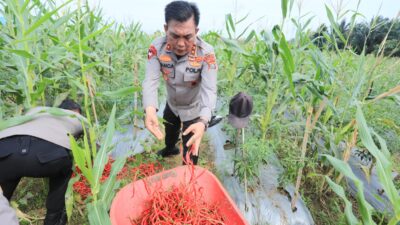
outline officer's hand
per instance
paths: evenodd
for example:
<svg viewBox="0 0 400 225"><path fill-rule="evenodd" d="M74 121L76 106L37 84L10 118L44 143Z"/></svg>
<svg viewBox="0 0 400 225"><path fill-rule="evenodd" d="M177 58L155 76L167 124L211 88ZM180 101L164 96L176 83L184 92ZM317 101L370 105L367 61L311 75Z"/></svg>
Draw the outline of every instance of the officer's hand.
<svg viewBox="0 0 400 225"><path fill-rule="evenodd" d="M205 126L202 122L198 122L189 126L183 133L183 135L186 135L190 133L193 133L193 135L188 141L186 145L188 147L190 147L193 143L194 145L194 146L192 154L196 156L198 155L198 152L201 140L204 134L205 130Z"/></svg>
<svg viewBox="0 0 400 225"><path fill-rule="evenodd" d="M160 129L156 112L156 108L150 106L146 108L145 123L146 128L159 140L162 140L164 136Z"/></svg>

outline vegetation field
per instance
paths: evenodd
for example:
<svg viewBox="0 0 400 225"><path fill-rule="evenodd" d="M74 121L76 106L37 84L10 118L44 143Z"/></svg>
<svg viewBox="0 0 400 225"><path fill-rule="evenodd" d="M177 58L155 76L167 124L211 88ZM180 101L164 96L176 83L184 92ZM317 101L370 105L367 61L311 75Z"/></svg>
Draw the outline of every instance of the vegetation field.
<svg viewBox="0 0 400 225"><path fill-rule="evenodd" d="M224 30L212 31L199 35L214 47L218 64L218 106L216 114L226 116L230 97L242 90L254 98L254 108L249 126L246 130L245 148L247 153L238 165L239 177L257 181L259 167L268 162L271 151L277 155L285 171L279 180L283 184L292 183L297 187L316 224L397 224L400 220L400 176L394 177L393 172L400 172L400 14L395 18L377 17L365 22L358 9L334 11L328 4L324 10L330 22L313 31L309 26L312 16L293 17L291 12L296 0L282 0L282 22L271 29L253 30L250 26L243 30L237 30L239 24L252 24L245 18L236 18L230 14L226 15L226 26ZM151 34L143 32L140 23L120 24L106 20L100 9L92 9L83 1L2 0L0 14L5 20L0 25L0 130L10 126L10 121L20 121L24 112L31 107L44 105L55 106L68 97L76 100L83 106L86 125L91 134L76 142L71 140L76 165L83 169L81 174L88 179L91 196L83 200L72 186L80 177L72 178L66 197L70 224L109 224L108 213L111 201L118 188L130 182L132 177L116 178L122 167L134 168L143 163L160 162L167 169L179 164L172 159L166 160L158 159L155 153L163 143L142 141L146 152L127 158L117 158L113 164L108 179L104 182L100 180L112 147L111 140L115 130L122 131L128 126L142 126L141 88L149 45L154 38L162 36L162 31ZM378 212L366 200L363 194L351 196L347 189L347 180L355 181L359 194L363 189L363 184L355 177L348 164L349 157L354 150L370 159L392 207L388 212ZM11 203L18 213L21 224L42 224L45 213L45 200L47 193L47 180L26 178L20 183ZM290 23L296 27L296 35L292 38L286 38L281 28ZM210 154L203 154L199 164L213 170ZM225 124L224 128L232 140L236 131ZM211 151L205 138L200 151ZM364 170L368 176L373 171L371 167Z"/></svg>

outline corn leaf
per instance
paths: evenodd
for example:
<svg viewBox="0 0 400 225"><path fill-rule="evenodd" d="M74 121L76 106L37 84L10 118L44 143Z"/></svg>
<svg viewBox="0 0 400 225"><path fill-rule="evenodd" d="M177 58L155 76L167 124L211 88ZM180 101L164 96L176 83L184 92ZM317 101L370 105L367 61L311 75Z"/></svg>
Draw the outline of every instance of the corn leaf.
<svg viewBox="0 0 400 225"><path fill-rule="evenodd" d="M71 0L69 0L52 11L47 13L46 14L41 16L39 20L34 23L31 27L27 29L23 35L26 36L30 34L31 32L35 31L38 27L51 18L51 16L55 14L58 10L62 8L71 2L73 1Z"/></svg>
<svg viewBox="0 0 400 225"><path fill-rule="evenodd" d="M281 0L281 9L283 18L285 19L287 15L288 4L288 0Z"/></svg>
<svg viewBox="0 0 400 225"><path fill-rule="evenodd" d="M346 40L340 30L335 20L334 19L332 12L329 8L325 5L327 15L332 27L333 28L335 32L339 37L343 43L346 43Z"/></svg>
<svg viewBox="0 0 400 225"><path fill-rule="evenodd" d="M118 188L119 184L116 179L117 179L117 175L121 170L125 164L126 160L126 157L121 157L119 158L118 158L113 162L111 171L109 176L105 183L101 186L100 190L99 199L105 202L105 204L108 208L107 207L107 211L111 205L112 200L115 194L115 189Z"/></svg>
<svg viewBox="0 0 400 225"><path fill-rule="evenodd" d="M393 204L396 215L400 213L400 196L398 191L397 191L392 179L392 164L388 155L390 155L387 149L382 151L378 149L373 140L371 135L370 128L368 127L360 106L361 105L357 105L357 123L359 130L359 135L364 145L374 157L376 160L376 167L379 180L382 186L390 201ZM376 134L380 143L385 141ZM387 148L385 144L381 144L381 148Z"/></svg>
<svg viewBox="0 0 400 225"><path fill-rule="evenodd" d="M95 201L87 204L88 214L89 223L92 225L111 225L111 222L109 216L107 212L105 203L102 201Z"/></svg>
<svg viewBox="0 0 400 225"><path fill-rule="evenodd" d="M355 225L360 224L360 223L356 217L354 215L352 211L352 204L347 198L344 191L343 187L342 187L334 182L327 176L325 176L325 178L327 181L332 190L340 197L344 200L345 204L345 213L347 220L348 224L353 225Z"/></svg>
<svg viewBox="0 0 400 225"><path fill-rule="evenodd" d="M363 183L356 177L352 171L352 170L348 164L341 160L329 155L323 155L323 157L327 159L334 168L347 177L352 180L357 188L358 192L357 193L357 200L359 204L359 207L363 224L375 224L375 223L372 219L372 207L366 200L364 194L364 190Z"/></svg>
<svg viewBox="0 0 400 225"><path fill-rule="evenodd" d="M131 86L127 87L121 88L115 91L105 91L101 93L99 93L100 97L102 95L112 98L114 98L118 99L134 95L132 94L141 90L141 87L135 86Z"/></svg>
<svg viewBox="0 0 400 225"><path fill-rule="evenodd" d="M115 118L116 108L115 103L108 121L104 140L101 146L99 151L96 156L94 163L93 169L94 177L94 184L93 191L95 196L99 191L100 179L102 175L104 168L104 167L108 160L108 150L110 147L112 142L112 138L115 130Z"/></svg>

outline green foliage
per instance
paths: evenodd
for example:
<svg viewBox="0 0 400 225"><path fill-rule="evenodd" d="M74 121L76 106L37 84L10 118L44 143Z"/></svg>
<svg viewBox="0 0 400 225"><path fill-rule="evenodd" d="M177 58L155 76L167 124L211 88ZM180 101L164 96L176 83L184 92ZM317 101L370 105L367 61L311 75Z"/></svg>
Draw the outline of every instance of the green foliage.
<svg viewBox="0 0 400 225"><path fill-rule="evenodd" d="M61 93L69 93L70 97L84 103L87 118L91 120L95 113L101 118L107 118L108 112L115 101L102 93L130 87L136 88L141 84L132 80L134 72L139 78L139 72L145 69L141 66L137 72L133 70L134 63L142 63L150 40L145 39L138 23L134 23L124 26L106 22L103 18L101 11L97 9L92 11L86 3L77 9L69 0L60 5L53 2L8 0L3 2L0 13L4 16L5 24L0 30L1 56L0 54L1 111L0 115L4 117L15 116L14 108L19 107L29 108L36 105L52 105ZM126 108L131 102L139 100L126 95L117 99L120 103L119 108ZM93 103L98 106L96 111L92 107ZM91 93L95 96L90 97Z"/></svg>
<svg viewBox="0 0 400 225"><path fill-rule="evenodd" d="M331 188L336 194L342 198L345 203L345 213L347 220L348 224L352 224L351 225L355 224L359 224L359 222L355 216L354 215L352 209L352 204L347 198L345 194L345 191L342 186L339 185L333 182L328 176L325 177L329 184Z"/></svg>
<svg viewBox="0 0 400 225"><path fill-rule="evenodd" d="M377 17L366 23L356 19L360 16L359 9L335 12L327 5L325 9L330 26L322 25L317 31L311 32L309 27L313 17L301 15L295 19L290 15L294 0L281 0L282 23L273 28L259 31L252 30L252 21L248 22L248 15L236 19L231 13L226 15L225 31L211 31L201 36L215 48L219 68L218 89L220 108L219 114L227 115L229 98L241 90L253 96L254 108L243 148L243 156L237 159L239 177L248 178L253 182L257 180L258 170L268 160L270 151L275 152L285 170L279 180L293 183L300 167L304 167L304 178L300 190L318 224L342 223L346 213L349 224L354 224L354 217L367 223L378 219L359 195L356 203L345 199L345 185L332 183L335 173L328 173L333 167L320 159L323 153L334 160L342 160L340 145L348 143L355 128L353 123L357 111L356 102L362 102L365 117L369 124L388 144L389 153L380 147L383 155L374 154L383 161L381 165L383 181L388 188L385 192L390 194L394 202L398 200L387 177L388 169L386 162L391 158L397 159L400 148L399 111L400 96L396 94L378 101L370 101L375 97L400 84L399 59L381 57L380 52L387 56L399 56L399 20ZM93 10L85 3L78 1L59 4L54 1L6 0L1 2L0 13L5 17L5 24L0 26L0 130L33 119L19 115L34 105L53 105L68 96L84 104L86 125L91 135L84 138L83 142L72 142L76 163L80 165L84 176L88 179L94 194L87 202L87 207L83 213L94 224L105 221L112 197L120 183L114 177L125 162L124 157L114 162L109 180L102 184L97 181L110 147L110 136L115 125L119 126L133 117L142 115L140 105L140 84L144 74L147 49L151 41L163 33L158 32L152 35L144 34L138 22L126 25L112 23L104 19L101 10ZM300 165L300 145L304 135L306 116L306 105L313 105L315 112L324 98L326 105L309 138L305 163ZM286 21L295 24L296 34L293 39L287 39L283 33ZM70 188L67 197L68 212L76 210L72 192ZM318 191L326 180L338 196ZM357 147L365 147L365 140L375 150L374 146L368 141L369 137L363 133L363 141L356 143ZM147 152L162 148L160 142ZM101 141L102 148L97 152L96 141ZM350 15L350 24L343 20L345 15ZM108 130L102 126L109 121ZM237 27L244 24L245 28L241 30ZM376 142L381 140L373 133ZM155 159L155 154L149 154L150 158ZM83 224L82 219L74 224ZM351 207L358 209L350 213ZM393 167L399 172L398 164ZM307 192L311 185L313 191ZM227 129L232 137L233 132Z"/></svg>
<svg viewBox="0 0 400 225"><path fill-rule="evenodd" d="M357 117L357 125L359 130L360 138L363 144L373 156L375 159L377 172L379 180L393 207L393 214L388 218L389 224L396 225L400 220L400 197L399 192L396 188L392 179L392 166L390 154L383 139L368 127L360 107L358 105L356 119ZM342 161L331 156L327 155L325 156L335 169L339 171L354 182L358 190L357 194L357 198L361 214L361 219L364 224L376 224L372 219L372 207L366 202L363 190L363 184L353 173L349 165ZM350 224L358 224L357 220L351 210L351 205L344 194L343 190L336 184L327 177L327 179L331 187L346 203L346 216ZM372 138L372 134L378 139L380 148L378 148Z"/></svg>
<svg viewBox="0 0 400 225"><path fill-rule="evenodd" d="M336 22L345 14L341 12L332 12L329 7L325 7L333 29L322 26L319 34L310 39L305 34L310 18L292 20L298 30L294 39L287 41L281 34L280 27L276 25L272 31L262 31L251 36L251 41L243 40L226 40L222 36L215 46L223 45L222 49L215 47L220 64L219 85L220 94L225 97L222 101L223 105L237 91L244 91L252 95L255 102L250 132L250 136L261 137L271 143L286 171L279 180L283 182L293 182L299 168L305 166L306 176L323 176L324 172L315 166L319 161L320 154L328 154L338 158L342 157L342 144L350 141L354 130L353 120L356 109L356 102L365 101L384 92L398 84L398 71L391 68L398 68L396 59L378 60L373 56L356 55L350 50L352 38L349 34L358 30L355 18L360 15L356 10L353 15L351 24ZM385 99L380 102L366 102L368 118L382 132L391 134L390 145L398 146L395 141L400 139L397 130L398 105L394 97L392 101ZM320 120L316 121L315 131L311 133L308 145L305 165L299 165L300 157L299 146L304 133L304 129L306 104L312 104L316 112L322 99L326 99L326 106L322 113ZM358 196L364 204L359 209L366 223L372 222L374 211L367 205L363 196ZM329 206L338 210L346 208L345 212L349 217L349 223L354 223L354 217L350 216L351 203L345 201L345 205L341 206L337 197ZM257 169L251 165L242 166L241 177L250 176ZM233 18L227 18L227 28L232 32ZM333 217L327 221L336 220L337 214L324 213ZM341 188L330 183L338 193ZM317 193L320 198L324 198L323 193ZM323 169L329 169L329 165L323 165ZM337 52L323 51L333 49ZM386 111L378 108L392 109ZM392 151L397 151L396 146Z"/></svg>
<svg viewBox="0 0 400 225"><path fill-rule="evenodd" d="M89 217L89 221L91 225L111 225L111 222L109 216L107 212L107 208L108 206L102 201L95 201L87 204L87 210L90 212L88 216Z"/></svg>
<svg viewBox="0 0 400 225"><path fill-rule="evenodd" d="M354 182L357 189L357 199L360 207L361 217L364 224L375 224L372 219L372 207L365 199L364 192L364 188L362 183L354 174L351 169L349 165L344 162L333 157L328 155L325 156L332 165L339 171L350 178ZM346 202L347 205L346 214L348 221L354 224L355 218L353 214L349 210L348 199ZM340 197L345 198L343 194L340 189L337 189L337 186L333 184L329 179L328 181L333 189ZM356 225L359 222L357 221Z"/></svg>
<svg viewBox="0 0 400 225"><path fill-rule="evenodd" d="M295 93L293 79L292 77L295 70L295 66L292 54L287 41L284 35L281 31L279 27L280 26L275 26L272 31L274 37L276 42L279 47L277 48L279 53L278 54L281 58L282 56L284 74L286 75L289 82L291 92L292 92L293 96L295 96Z"/></svg>
<svg viewBox="0 0 400 225"><path fill-rule="evenodd" d="M102 184L100 182L104 168L104 167L108 161L108 157L111 146L112 137L113 137L115 129L115 121L116 107L114 106L111 113L103 139L104 140L97 153L96 145L89 139L88 133L85 132L84 139L84 146L82 147L77 144L73 137L71 137L71 149L76 163L82 172L82 174L89 182L92 195L92 201L87 203L89 220L91 224L110 224L109 217L107 216L107 212L111 206L111 202L115 193L114 190L119 187L119 182L116 181L117 173L121 170L125 163L126 159L125 157L118 158L113 164L113 166L109 176L106 181ZM91 139L95 138L94 130L89 128L91 137ZM88 144L90 141L92 144Z"/></svg>
<svg viewBox="0 0 400 225"><path fill-rule="evenodd" d="M321 48L325 48L328 41L330 44L328 48L333 49L336 44L338 49L342 49L348 45L356 54L376 54L380 53L381 44L384 43L384 49L383 54L386 56L400 56L400 19L398 18L391 19L380 16L374 18L369 22L361 22L355 23L353 27L344 19L338 24L334 18L330 9L326 7L327 14L333 31L329 32L325 24L322 24L318 30L311 35L314 40L314 43ZM346 41L346 37L348 37Z"/></svg>
<svg viewBox="0 0 400 225"><path fill-rule="evenodd" d="M267 160L270 155L272 150L267 142L255 137L251 137L246 139L242 147L240 147L242 152L237 152L237 155L235 159L236 165L235 171L242 182L246 178L249 182L249 184L255 184L259 175L259 171L261 166L267 164Z"/></svg>

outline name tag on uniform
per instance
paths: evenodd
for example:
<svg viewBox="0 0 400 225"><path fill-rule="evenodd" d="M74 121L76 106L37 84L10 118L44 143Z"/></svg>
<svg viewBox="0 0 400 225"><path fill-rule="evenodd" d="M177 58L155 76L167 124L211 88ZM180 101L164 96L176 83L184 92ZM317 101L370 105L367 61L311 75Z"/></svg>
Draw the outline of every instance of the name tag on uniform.
<svg viewBox="0 0 400 225"><path fill-rule="evenodd" d="M198 68L186 67L185 71L187 72L194 73L199 73L201 70L201 68Z"/></svg>
<svg viewBox="0 0 400 225"><path fill-rule="evenodd" d="M173 78L175 77L173 69L175 64L171 63L160 62L161 67L161 71L163 75L164 80L169 80L169 78Z"/></svg>
<svg viewBox="0 0 400 225"><path fill-rule="evenodd" d="M171 63L161 63L161 66L167 68L172 68L175 66Z"/></svg>

